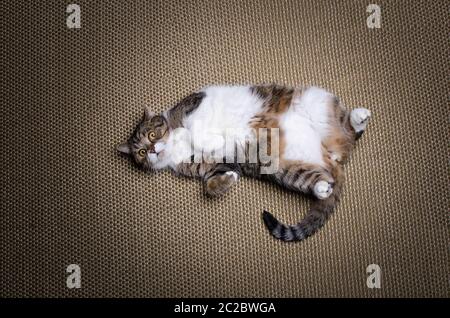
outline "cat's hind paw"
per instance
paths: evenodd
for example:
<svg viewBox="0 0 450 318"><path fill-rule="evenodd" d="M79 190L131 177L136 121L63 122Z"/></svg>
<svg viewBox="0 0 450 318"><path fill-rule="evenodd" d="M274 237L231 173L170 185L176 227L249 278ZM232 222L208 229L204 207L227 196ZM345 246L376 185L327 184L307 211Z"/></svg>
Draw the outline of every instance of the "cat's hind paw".
<svg viewBox="0 0 450 318"><path fill-rule="evenodd" d="M321 180L316 183L313 190L314 194L317 198L322 200L327 198L332 194L333 190L332 185L329 183L325 181Z"/></svg>
<svg viewBox="0 0 450 318"><path fill-rule="evenodd" d="M363 133L366 128L368 123L371 116L371 111L365 108L357 108L353 110L352 109L350 116L350 122L358 137Z"/></svg>

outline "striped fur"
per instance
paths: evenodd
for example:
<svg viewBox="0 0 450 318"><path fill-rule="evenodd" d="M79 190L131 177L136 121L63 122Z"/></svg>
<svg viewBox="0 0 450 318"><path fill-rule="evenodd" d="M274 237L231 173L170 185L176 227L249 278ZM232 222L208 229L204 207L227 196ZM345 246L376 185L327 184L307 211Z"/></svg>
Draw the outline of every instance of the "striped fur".
<svg viewBox="0 0 450 318"><path fill-rule="evenodd" d="M237 182L242 172L241 171L240 165L233 163L219 163L221 164L213 163L182 163L175 168L176 173L189 177L199 178L204 181L205 189L205 193L211 196L217 196L225 193L230 189L233 184Z"/></svg>
<svg viewBox="0 0 450 318"><path fill-rule="evenodd" d="M179 175L200 178L204 184L205 193L210 196L224 195L243 175L268 180L292 191L315 195L310 209L302 220L296 225L283 225L268 211L263 211L263 222L274 237L283 241L301 241L312 235L323 226L338 202L344 180L343 166L346 162L356 141L365 130L370 114L367 109L346 110L335 95L316 87L289 87L277 85L258 85L256 86L238 86L208 87L199 92L189 95L167 111L159 115L146 111L142 120L128 141L117 148L122 152L131 154L137 164L148 169L160 169L169 167ZM175 162L172 157L181 151L177 144L174 132L178 127L200 132L202 145L214 150L220 143L220 134L228 128L244 130L239 146L244 148L247 159L246 163L228 162L224 159L220 162ZM263 174L261 169L263 165L261 161L254 163L248 163L250 146L255 146L246 141L250 130L255 130L258 137L260 127L264 129L276 128L279 132L279 149L271 149L271 134L268 135L269 145L255 145L268 154L279 153L279 166L275 173ZM206 159L213 151L204 153ZM139 156L145 152L147 156Z"/></svg>
<svg viewBox="0 0 450 318"><path fill-rule="evenodd" d="M329 197L323 200L315 199L305 217L300 222L295 225L286 225L281 223L268 211L263 211L263 220L269 231L274 237L283 241L300 241L305 239L317 232L325 223L334 210L335 206L338 202L344 179L341 167L339 167L335 169L333 192ZM281 184L290 189L304 192L312 184L316 178L320 178L320 173L307 170L302 170L305 168L300 166L296 172L292 170L285 175L294 174L287 179L281 179ZM298 182L303 179L305 183Z"/></svg>

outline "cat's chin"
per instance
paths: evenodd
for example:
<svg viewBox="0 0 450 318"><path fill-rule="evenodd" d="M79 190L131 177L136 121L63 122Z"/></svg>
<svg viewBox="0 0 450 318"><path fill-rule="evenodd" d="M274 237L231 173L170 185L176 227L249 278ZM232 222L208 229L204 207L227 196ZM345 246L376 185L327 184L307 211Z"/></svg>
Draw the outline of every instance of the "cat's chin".
<svg viewBox="0 0 450 318"><path fill-rule="evenodd" d="M152 167L152 169L157 170L165 169L166 168L170 166L172 161L170 157L167 156L167 152L163 150L160 152L155 154L156 156L156 160L151 163Z"/></svg>
<svg viewBox="0 0 450 318"><path fill-rule="evenodd" d="M159 161L164 159L165 157L165 151L163 150L159 151L161 152L156 153L157 160Z"/></svg>

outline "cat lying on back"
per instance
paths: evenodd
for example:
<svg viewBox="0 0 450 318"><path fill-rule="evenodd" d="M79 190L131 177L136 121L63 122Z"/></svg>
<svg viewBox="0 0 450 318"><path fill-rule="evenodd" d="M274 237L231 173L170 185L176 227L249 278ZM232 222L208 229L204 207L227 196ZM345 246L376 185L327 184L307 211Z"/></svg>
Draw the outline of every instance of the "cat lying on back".
<svg viewBox="0 0 450 318"><path fill-rule="evenodd" d="M344 108L335 95L316 87L295 88L273 85L253 86L215 86L207 87L185 98L172 108L160 114L145 110L143 118L128 141L118 146L119 151L130 155L136 163L146 170L158 170L168 168L182 175L202 178L207 195L215 196L224 194L244 175L268 180L294 191L313 194L314 198L311 208L302 221L292 226L283 225L267 211L263 211L263 220L272 235L284 241L300 241L310 236L322 227L338 201L344 178L343 167L356 141L366 129L371 112L363 107L349 111ZM270 155L271 162L262 162L261 157L252 156L252 148ZM231 134L232 148L228 141Z"/></svg>

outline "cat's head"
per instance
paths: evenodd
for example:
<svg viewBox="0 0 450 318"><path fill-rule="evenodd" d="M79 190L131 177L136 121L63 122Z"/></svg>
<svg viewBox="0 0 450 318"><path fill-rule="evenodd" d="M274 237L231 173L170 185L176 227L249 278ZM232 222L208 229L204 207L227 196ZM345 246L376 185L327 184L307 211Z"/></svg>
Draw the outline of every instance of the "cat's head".
<svg viewBox="0 0 450 318"><path fill-rule="evenodd" d="M165 117L154 113L147 109L146 108L142 119L135 129L130 139L117 147L118 151L125 154L130 155L139 166L147 170L155 168L155 166L161 158L160 158L163 154L165 146L169 133L169 128L168 123Z"/></svg>

